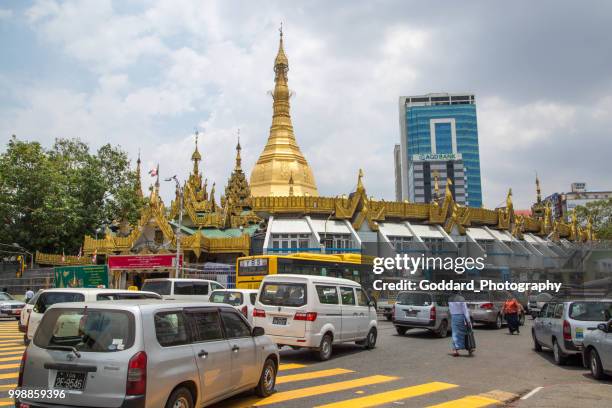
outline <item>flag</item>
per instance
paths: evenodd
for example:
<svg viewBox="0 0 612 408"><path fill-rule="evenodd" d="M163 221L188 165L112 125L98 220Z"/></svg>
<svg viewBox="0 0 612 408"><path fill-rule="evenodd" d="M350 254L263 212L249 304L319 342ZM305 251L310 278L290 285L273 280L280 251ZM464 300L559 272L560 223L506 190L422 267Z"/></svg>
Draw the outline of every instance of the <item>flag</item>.
<svg viewBox="0 0 612 408"><path fill-rule="evenodd" d="M149 175L152 177L156 177L157 175L157 169L153 169L149 171Z"/></svg>
<svg viewBox="0 0 612 408"><path fill-rule="evenodd" d="M77 256L79 260L82 256L82 245L79 249L78 255Z"/></svg>
<svg viewBox="0 0 612 408"><path fill-rule="evenodd" d="M97 256L97 248L96 248L93 253L92 258L92 263L95 264L96 264L97 258L96 260Z"/></svg>

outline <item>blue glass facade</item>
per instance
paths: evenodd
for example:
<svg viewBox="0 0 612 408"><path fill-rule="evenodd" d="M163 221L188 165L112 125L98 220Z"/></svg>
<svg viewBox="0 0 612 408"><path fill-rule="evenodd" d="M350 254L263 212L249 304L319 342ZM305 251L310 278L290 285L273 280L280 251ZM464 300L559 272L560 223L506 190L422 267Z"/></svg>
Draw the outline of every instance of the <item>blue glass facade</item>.
<svg viewBox="0 0 612 408"><path fill-rule="evenodd" d="M446 153L461 153L466 171L467 187L467 205L474 207L482 207L482 196L477 123L476 106L472 103L465 104L448 104L417 106L406 106L405 115L407 158L409 162L414 154L421 154L434 153L432 146L432 140L435 144L435 153L441 154ZM453 151L453 126L456 140L456 152ZM435 133L433 140L431 134L432 128Z"/></svg>

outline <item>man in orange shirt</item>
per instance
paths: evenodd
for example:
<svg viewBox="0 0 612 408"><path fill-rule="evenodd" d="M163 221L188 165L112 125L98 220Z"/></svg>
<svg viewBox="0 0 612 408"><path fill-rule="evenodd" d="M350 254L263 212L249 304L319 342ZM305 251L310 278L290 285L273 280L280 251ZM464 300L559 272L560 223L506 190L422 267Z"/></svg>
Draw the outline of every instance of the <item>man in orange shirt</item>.
<svg viewBox="0 0 612 408"><path fill-rule="evenodd" d="M508 295L508 299L505 301L502 312L504 315L507 322L508 328L511 335L516 331L520 335L519 313L524 311L523 306L515 299L513 295L509 293Z"/></svg>

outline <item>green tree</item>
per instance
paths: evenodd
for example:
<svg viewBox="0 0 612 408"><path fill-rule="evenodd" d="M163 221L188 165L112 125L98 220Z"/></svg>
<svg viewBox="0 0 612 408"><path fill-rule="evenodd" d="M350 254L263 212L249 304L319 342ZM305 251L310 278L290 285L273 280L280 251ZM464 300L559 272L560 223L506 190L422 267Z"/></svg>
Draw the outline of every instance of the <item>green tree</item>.
<svg viewBox="0 0 612 408"><path fill-rule="evenodd" d="M576 206L576 212L577 218L580 224L585 225L588 221L589 217L591 217L593 224L593 228L598 238L599 239L612 240L612 198L608 199L600 200L589 202L587 202L585 206Z"/></svg>
<svg viewBox="0 0 612 408"><path fill-rule="evenodd" d="M46 151L39 143L22 141L13 136L9 141L6 151L0 157L0 216L4 221L0 229L4 242L16 242L27 249L59 253L76 253L81 245L85 234L93 235L98 228L115 224L122 220L136 221L143 201L135 191L135 173L131 170L127 154L116 147L104 145L95 154L91 154L87 145L78 139L57 139L52 148Z"/></svg>

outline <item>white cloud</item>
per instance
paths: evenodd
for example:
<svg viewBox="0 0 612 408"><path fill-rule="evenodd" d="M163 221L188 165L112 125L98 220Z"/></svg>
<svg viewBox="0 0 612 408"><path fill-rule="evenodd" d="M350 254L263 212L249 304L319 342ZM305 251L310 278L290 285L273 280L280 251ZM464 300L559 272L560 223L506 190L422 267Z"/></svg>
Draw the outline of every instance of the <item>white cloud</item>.
<svg viewBox="0 0 612 408"><path fill-rule="evenodd" d="M8 9L0 9L0 20L9 19L13 17L13 14L12 10Z"/></svg>

